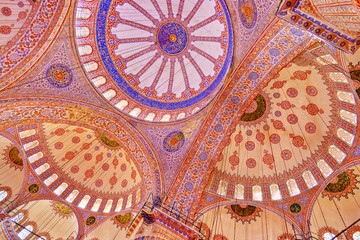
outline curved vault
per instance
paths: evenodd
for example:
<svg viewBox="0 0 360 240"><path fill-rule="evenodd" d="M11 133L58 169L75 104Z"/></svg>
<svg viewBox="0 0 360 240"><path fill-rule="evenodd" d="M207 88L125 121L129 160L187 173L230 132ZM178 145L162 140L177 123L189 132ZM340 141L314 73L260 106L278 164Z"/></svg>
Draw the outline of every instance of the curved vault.
<svg viewBox="0 0 360 240"><path fill-rule="evenodd" d="M87 239L92 240L112 239L117 240L126 239L126 235L128 228L130 225L133 218L136 214L132 213L123 213L125 214L120 214L104 222L99 226L89 233L86 237Z"/></svg>
<svg viewBox="0 0 360 240"><path fill-rule="evenodd" d="M208 211L200 218L203 223L202 228L204 232L212 234L210 239L215 240L246 239L277 239L284 240L287 238L281 238L287 234L292 234L292 226L280 216L270 211L255 206L247 205L228 205L226 206L218 206Z"/></svg>
<svg viewBox="0 0 360 240"><path fill-rule="evenodd" d="M357 113L355 109L356 101L347 77L336 67L337 62L333 57L318 50L314 55L321 55L315 58L311 55L303 54L285 67L278 74L255 98L242 116L239 116L237 124L219 158L209 186L210 191L225 197L240 199L260 201L266 201L286 199L301 193L316 186L325 179L343 162L351 148L355 139L357 120Z"/></svg>
<svg viewBox="0 0 360 240"><path fill-rule="evenodd" d="M32 226L32 232L42 237L46 237L46 239L76 239L78 232L78 222L76 217L72 210L67 206L59 202L54 201L50 200L38 200L34 201L31 201L17 207L8 213L12 217L12 221L18 222L21 226L25 227ZM13 222L12 227L14 231L18 234L24 229ZM22 233L26 234L26 230ZM30 232L29 236L33 236Z"/></svg>
<svg viewBox="0 0 360 240"><path fill-rule="evenodd" d="M71 5L72 1L55 1L51 0L39 1L19 1L16 3L10 0L5 0L0 2L1 16L3 21L0 25L0 54L1 58L0 63L0 89L4 88L18 79L28 70L29 66L38 61L44 52L55 39L54 38L61 27Z"/></svg>
<svg viewBox="0 0 360 240"><path fill-rule="evenodd" d="M140 202L143 196L145 187L142 172L138 170L138 166L131 154L136 148L134 143L126 142L125 137L122 141L105 132L99 130L91 129L81 126L57 123L45 123L32 125L33 130L28 127L19 127L19 135L22 139L23 147L29 157L28 159L35 174L44 185L57 195L68 202L88 211L110 213L134 206Z"/></svg>
<svg viewBox="0 0 360 240"><path fill-rule="evenodd" d="M5 198L0 201L1 204L5 204L2 206L5 206L16 198L21 189L24 179L24 163L21 152L17 144L16 145L11 141L7 138L3 136L0 136L0 157L1 155L0 162L1 166L0 171L0 191L6 191L7 193ZM11 181L7 180L11 178Z"/></svg>
<svg viewBox="0 0 360 240"><path fill-rule="evenodd" d="M311 223L311 230L315 236L322 240L324 239L324 234L329 233L336 235L359 219L360 204L359 206L360 198L360 173L359 169L360 165L357 165L348 169L334 177L327 185L317 198L312 209L310 221ZM360 231L360 224L358 223L346 231L346 238L342 234L339 239L354 239L353 235L356 231Z"/></svg>

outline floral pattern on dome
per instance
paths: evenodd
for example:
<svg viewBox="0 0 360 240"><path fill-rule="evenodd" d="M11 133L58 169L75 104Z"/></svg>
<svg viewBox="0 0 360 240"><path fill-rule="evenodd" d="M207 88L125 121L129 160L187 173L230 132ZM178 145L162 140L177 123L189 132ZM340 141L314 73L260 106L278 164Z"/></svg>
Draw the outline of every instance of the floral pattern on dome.
<svg viewBox="0 0 360 240"><path fill-rule="evenodd" d="M243 178L247 185L253 178L260 178L267 182L274 181L276 172L286 183L290 170L302 175L301 168L312 163L311 159L324 153L327 149L324 139L328 139L329 134L333 135L335 131L336 104L337 99L332 92L332 83L326 72L320 70L314 65L301 66L292 63L282 69L262 90L261 95L257 95L244 114L238 117L238 124L232 129L232 133L228 141L224 142L225 146L218 160L216 168L220 171ZM300 193L302 189L297 187L299 190L283 193L283 198ZM243 122L245 116L255 116L247 119L255 121ZM250 107L252 115L247 113Z"/></svg>
<svg viewBox="0 0 360 240"><path fill-rule="evenodd" d="M330 200L336 197L339 201L343 196L347 199L349 194L354 194L354 190L360 188L356 185L359 183L358 177L359 179L359 175L353 173L354 169L349 169L345 171L336 176L325 188L322 193L323 197L327 196Z"/></svg>
<svg viewBox="0 0 360 240"><path fill-rule="evenodd" d="M133 145L128 146L114 138L110 138L103 133L86 128L73 125L44 123L41 129L42 136L46 139L46 145L43 146L45 153L51 157L47 163L60 175L67 178L71 185L75 185L79 188L86 183L88 187L93 193L97 193L101 192L109 194L118 194L130 189L136 189L141 183L141 177L133 160L130 156L129 152Z"/></svg>

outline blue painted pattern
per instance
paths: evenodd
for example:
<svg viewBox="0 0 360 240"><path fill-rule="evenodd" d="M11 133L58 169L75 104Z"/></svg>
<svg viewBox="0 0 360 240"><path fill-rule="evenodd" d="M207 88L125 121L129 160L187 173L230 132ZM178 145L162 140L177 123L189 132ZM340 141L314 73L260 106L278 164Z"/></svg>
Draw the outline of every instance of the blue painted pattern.
<svg viewBox="0 0 360 240"><path fill-rule="evenodd" d="M132 99L145 106L157 109L166 110L174 110L186 108L194 105L205 99L219 86L226 74L232 61L233 51L233 32L229 12L226 4L224 0L217 0L221 5L225 12L221 11L221 15L224 14L227 23L227 27L225 30L227 36L218 41L222 42L228 42L228 46L224 53L226 57L219 73L212 83L202 92L189 99L176 102L158 101L139 93L127 82L118 70L117 63L110 57L110 49L107 44L112 45L107 39L108 31L106 27L107 25L108 13L113 0L102 0L99 5L96 22L96 40L101 59L107 71L112 78L123 92L127 94ZM176 51L165 47L169 52ZM167 19L166 22L170 22Z"/></svg>
<svg viewBox="0 0 360 240"><path fill-rule="evenodd" d="M186 46L187 42L187 35L186 31L182 25L181 27L181 24L174 22L168 22L162 26L158 32L158 41L160 46L163 51L169 54L177 54L184 50Z"/></svg>
<svg viewBox="0 0 360 240"><path fill-rule="evenodd" d="M177 151L184 145L185 141L185 137L183 133L179 131L176 131L171 133L166 136L163 142L163 146L166 151L171 152L175 152Z"/></svg>
<svg viewBox="0 0 360 240"><path fill-rule="evenodd" d="M46 74L46 78L51 85L58 88L63 88L68 86L71 84L73 77L72 73L68 67L62 64L53 64L47 69Z"/></svg>
<svg viewBox="0 0 360 240"><path fill-rule="evenodd" d="M238 5L238 9L240 18L242 23L244 27L249 29L253 28L256 23L257 17L257 8L255 3L254 0L239 0Z"/></svg>

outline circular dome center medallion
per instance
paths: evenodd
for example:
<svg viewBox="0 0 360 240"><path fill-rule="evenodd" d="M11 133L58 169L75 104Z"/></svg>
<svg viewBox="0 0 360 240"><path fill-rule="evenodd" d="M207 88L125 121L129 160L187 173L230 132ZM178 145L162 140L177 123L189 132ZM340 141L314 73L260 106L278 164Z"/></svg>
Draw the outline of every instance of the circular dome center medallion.
<svg viewBox="0 0 360 240"><path fill-rule="evenodd" d="M187 35L186 31L182 25L178 23L174 22L169 22L165 24L159 29L158 36L158 41L160 46L163 51L169 54L177 54L183 51L186 46L187 42Z"/></svg>
<svg viewBox="0 0 360 240"><path fill-rule="evenodd" d="M75 23L76 37L76 42L80 59L88 78L100 94L120 111L133 117L149 121L173 121L191 116L209 104L219 91L231 64L233 53L233 32L231 24L229 11L224 0L201 0L186 2L171 0L143 1L139 0L127 1L101 0L79 0Z"/></svg>

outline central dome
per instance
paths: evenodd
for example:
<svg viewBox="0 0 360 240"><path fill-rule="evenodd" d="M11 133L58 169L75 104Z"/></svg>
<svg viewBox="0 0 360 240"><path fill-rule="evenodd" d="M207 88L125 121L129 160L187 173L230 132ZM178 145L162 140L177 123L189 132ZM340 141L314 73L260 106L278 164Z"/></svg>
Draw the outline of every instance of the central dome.
<svg viewBox="0 0 360 240"><path fill-rule="evenodd" d="M178 23L174 22L168 22L161 27L158 33L157 39L160 46L163 51L169 54L177 54L183 51L187 44L187 35L186 31L182 25Z"/></svg>
<svg viewBox="0 0 360 240"><path fill-rule="evenodd" d="M76 28L77 44L80 57L89 78L98 91L119 110L136 118L151 121L171 121L184 118L195 113L207 105L216 95L219 91L230 65L233 52L233 40L232 29L228 10L224 0L208 0L192 2L183 0L161 0L157 1L145 0L130 0L124 1L98 0L91 1L79 0L75 22Z"/></svg>

